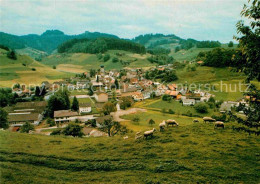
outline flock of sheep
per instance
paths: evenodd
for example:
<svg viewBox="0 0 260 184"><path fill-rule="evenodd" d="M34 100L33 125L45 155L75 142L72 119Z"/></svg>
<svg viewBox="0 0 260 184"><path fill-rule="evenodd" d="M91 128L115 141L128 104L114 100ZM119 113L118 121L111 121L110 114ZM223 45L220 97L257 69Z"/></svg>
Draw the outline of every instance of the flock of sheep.
<svg viewBox="0 0 260 184"><path fill-rule="evenodd" d="M165 128L171 126L179 126L179 125L175 120L169 119L167 120L162 120L164 121L159 124L159 129L160 131L164 131ZM146 131L142 134L141 132L137 132L135 138L136 139L140 139L142 138L147 139L149 137L153 137L153 135L156 130L154 127L152 130ZM220 121L216 121L216 120L210 117L204 117L203 119L204 123L209 122L214 122L214 128L216 128L220 127L224 129L224 123ZM196 119L193 120L194 123L198 123L200 121Z"/></svg>

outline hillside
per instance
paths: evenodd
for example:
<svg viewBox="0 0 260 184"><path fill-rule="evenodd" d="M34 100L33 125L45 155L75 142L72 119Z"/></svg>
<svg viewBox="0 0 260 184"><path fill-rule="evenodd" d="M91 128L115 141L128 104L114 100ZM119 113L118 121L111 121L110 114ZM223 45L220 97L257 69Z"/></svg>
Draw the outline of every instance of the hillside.
<svg viewBox="0 0 260 184"><path fill-rule="evenodd" d="M181 119L180 126L167 129L165 132L156 132L154 139L134 141L134 133L128 133L129 139L124 140L121 136L112 137L88 138L77 138L57 136L52 136L32 135L21 133L12 133L4 131L0 131L0 156L1 182L6 183L91 183L159 183L253 183L259 183L260 176L257 168L259 164L258 155L260 150L259 145L259 139L255 136L237 132L232 130L232 123L227 123L225 130L214 130L213 125L201 123L193 124L191 118L186 117ZM133 128L137 130L150 128L145 119L153 117L159 113L153 112L149 112L142 116L140 125L136 125L132 122L127 122L129 128ZM155 119L157 128L159 122L164 116L159 116ZM130 118L135 115L129 115Z"/></svg>
<svg viewBox="0 0 260 184"><path fill-rule="evenodd" d="M100 60L96 54L78 53L65 53L59 54L61 53L54 54L47 57L43 58L42 63L46 65L53 66L54 64L57 68L57 70L60 70L70 72L83 72L87 70L100 68L100 64L104 66L106 70L113 69L121 69L125 67L135 68L138 67L146 67L155 66L155 64L151 64L146 58L150 55L148 54L135 54L131 52L119 50L109 50L103 54L101 59ZM105 54L110 54L110 58L108 61L104 62L103 58ZM115 63L111 61L115 58L115 57L119 59L119 61Z"/></svg>
<svg viewBox="0 0 260 184"><path fill-rule="evenodd" d="M96 32L91 32L85 31L87 32L77 35L67 35L62 32L63 31L55 30L48 30L41 35L31 34L20 36L13 35L2 32L0 32L0 44L5 45L13 49L22 49L28 47L49 53L49 54L53 52L57 47L57 46L66 41L70 39L77 38L87 38L92 39L100 37L118 38L117 36L109 34Z"/></svg>
<svg viewBox="0 0 260 184"><path fill-rule="evenodd" d="M39 84L43 81L52 81L63 78L67 76L69 76L74 75L74 74L55 70L50 67L36 61L30 57L26 55L22 55L16 54L17 56L17 60L13 60L9 58L6 56L7 52L7 51L0 49L0 80L1 82L0 87L12 87L12 85L16 83L27 84L31 83L32 84Z"/></svg>

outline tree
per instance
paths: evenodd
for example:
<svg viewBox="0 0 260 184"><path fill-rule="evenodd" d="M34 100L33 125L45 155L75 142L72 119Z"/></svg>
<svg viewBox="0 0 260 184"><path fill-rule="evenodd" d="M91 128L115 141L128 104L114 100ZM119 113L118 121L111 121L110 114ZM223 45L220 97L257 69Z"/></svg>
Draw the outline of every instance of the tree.
<svg viewBox="0 0 260 184"><path fill-rule="evenodd" d="M148 123L149 123L150 127L151 126L156 123L155 122L153 119L152 119L150 119Z"/></svg>
<svg viewBox="0 0 260 184"><path fill-rule="evenodd" d="M228 44L228 47L233 47L233 45L234 45L232 41L231 40Z"/></svg>
<svg viewBox="0 0 260 184"><path fill-rule="evenodd" d="M20 132L25 133L29 133L30 130L34 130L34 125L33 125L29 122L25 122L25 124L23 124L20 130Z"/></svg>
<svg viewBox="0 0 260 184"><path fill-rule="evenodd" d="M9 51L7 54L7 57L11 59L16 60L17 58L15 51L11 50L13 51Z"/></svg>
<svg viewBox="0 0 260 184"><path fill-rule="evenodd" d="M90 69L90 77L94 77L96 74L96 70L94 69Z"/></svg>
<svg viewBox="0 0 260 184"><path fill-rule="evenodd" d="M133 103L134 103L132 98L130 97L122 97L121 99L120 108L125 110L127 108L131 107Z"/></svg>
<svg viewBox="0 0 260 184"><path fill-rule="evenodd" d="M196 111L196 112L201 113L207 113L208 111L208 106L207 105L202 103L199 103L194 106L194 107Z"/></svg>
<svg viewBox="0 0 260 184"><path fill-rule="evenodd" d="M180 47L178 45L175 49L175 53L179 51L180 51Z"/></svg>
<svg viewBox="0 0 260 184"><path fill-rule="evenodd" d="M69 123L68 126L66 126L63 132L64 135L69 135L75 137L82 137L84 135L82 131L82 127L78 124L74 123Z"/></svg>
<svg viewBox="0 0 260 184"><path fill-rule="evenodd" d="M57 66L53 65L53 69L56 69L56 67Z"/></svg>
<svg viewBox="0 0 260 184"><path fill-rule="evenodd" d="M256 80L260 81L260 74L259 70L260 66L260 33L260 21L259 23L260 12L259 8L260 6L260 2L257 0L251 0L248 2L252 2L250 6L244 5L244 7L241 13L242 17L246 18L250 21L250 25L248 26L244 24L244 21L239 21L236 26L237 26L237 30L238 34L243 35L240 37L235 37L239 42L240 48L242 52L242 54L245 58L245 60L239 62L240 66L239 68L243 70L247 75L249 80L258 79Z"/></svg>
<svg viewBox="0 0 260 184"><path fill-rule="evenodd" d="M97 76L96 81L97 82L99 82L99 76Z"/></svg>
<svg viewBox="0 0 260 184"><path fill-rule="evenodd" d="M237 24L237 31L242 37L235 37L239 42L239 48L242 54L240 55L245 59L240 59L237 64L238 70L242 70L247 76L247 81L249 82L252 80L256 79L260 82L260 74L259 70L260 66L260 24L259 20L260 14L260 2L257 0L251 0L249 6L245 5L241 13L242 16L250 21L250 25L245 25L243 21L239 21ZM249 103L249 107L242 108L247 118L241 118L231 113L231 118L235 118L237 122L246 126L247 128L243 126L236 128L237 130L241 130L258 135L260 134L260 132L258 129L260 126L260 90L257 89L255 85L251 84L249 90L245 95L250 96Z"/></svg>
<svg viewBox="0 0 260 184"><path fill-rule="evenodd" d="M48 101L47 110L47 115L52 118L53 118L54 114L54 111L60 110L64 110L68 109L66 107L66 103L64 99L65 98L61 98L63 97L57 95L53 95L53 97L52 95Z"/></svg>
<svg viewBox="0 0 260 184"><path fill-rule="evenodd" d="M110 102L106 102L103 106L102 111L103 109L103 113L106 115L108 115L112 112L115 112L117 110L115 105L114 104Z"/></svg>
<svg viewBox="0 0 260 184"><path fill-rule="evenodd" d="M2 108L0 108L0 128L8 129L7 128L9 127L8 118L7 120L8 113Z"/></svg>
<svg viewBox="0 0 260 184"><path fill-rule="evenodd" d="M105 119L103 123L101 123L101 128L99 129L107 133L109 137L113 136L119 133L125 134L127 131L126 127L121 125L119 122L115 121L114 121L111 119L107 119L106 121Z"/></svg>
<svg viewBox="0 0 260 184"><path fill-rule="evenodd" d="M71 108L71 110L76 111L80 110L79 109L79 103L76 97L74 96Z"/></svg>
<svg viewBox="0 0 260 184"><path fill-rule="evenodd" d="M70 93L67 89L63 89L63 88L59 90L56 94L62 98L64 99L65 103L65 107L63 108L67 109L70 109L70 100L69 99Z"/></svg>
<svg viewBox="0 0 260 184"><path fill-rule="evenodd" d="M119 89L120 85L119 87L119 83L116 77L115 81L115 85L116 89Z"/></svg>

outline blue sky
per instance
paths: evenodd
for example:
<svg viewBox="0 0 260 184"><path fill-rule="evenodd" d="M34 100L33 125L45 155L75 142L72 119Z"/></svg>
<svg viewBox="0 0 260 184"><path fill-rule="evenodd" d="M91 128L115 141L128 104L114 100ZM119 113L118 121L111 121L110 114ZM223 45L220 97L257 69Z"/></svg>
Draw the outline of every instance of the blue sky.
<svg viewBox="0 0 260 184"><path fill-rule="evenodd" d="M122 38L132 38L141 34L152 33L175 34L183 38L192 38L200 40L218 40L222 42L227 42L231 40L236 33L236 29L235 25L240 18L240 13L246 0L125 0L127 1L119 0L53 0L0 0L0 31L6 32L11 34L22 35L31 33L40 34L49 29L58 29L67 34L78 34L87 31L95 31L109 33L117 35Z"/></svg>

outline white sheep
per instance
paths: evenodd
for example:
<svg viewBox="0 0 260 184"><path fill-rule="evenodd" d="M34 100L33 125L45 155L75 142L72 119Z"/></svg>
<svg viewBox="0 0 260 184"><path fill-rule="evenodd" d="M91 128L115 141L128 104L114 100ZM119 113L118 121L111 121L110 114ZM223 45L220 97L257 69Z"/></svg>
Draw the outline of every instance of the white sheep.
<svg viewBox="0 0 260 184"><path fill-rule="evenodd" d="M164 119L163 122L162 121L159 125L159 130L162 131L165 129L166 125L166 123Z"/></svg>
<svg viewBox="0 0 260 184"><path fill-rule="evenodd" d="M154 127L152 130L146 131L144 133L144 138L151 137L153 136L153 134L156 130Z"/></svg>

